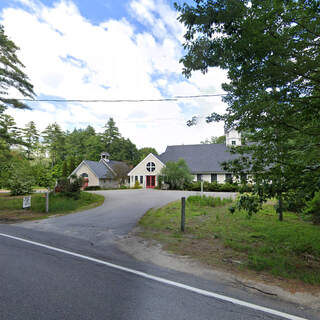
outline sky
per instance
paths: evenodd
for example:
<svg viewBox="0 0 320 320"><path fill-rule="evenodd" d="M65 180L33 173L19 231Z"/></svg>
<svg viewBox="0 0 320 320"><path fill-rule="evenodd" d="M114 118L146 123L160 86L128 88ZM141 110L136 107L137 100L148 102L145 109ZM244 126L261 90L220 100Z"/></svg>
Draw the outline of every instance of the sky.
<svg viewBox="0 0 320 320"><path fill-rule="evenodd" d="M25 66L24 72L28 75L38 99L106 99L110 100L157 99L179 96L224 93L220 85L227 80L226 72L213 67L206 75L195 71L188 80L182 74L182 64L178 62L184 54L182 45L185 27L177 21L178 14L174 8L172 0L41 0L0 0L0 22L4 27L6 33L20 49L18 55ZM166 102L154 102L70 103L34 102L28 103L32 110L7 109L21 128L29 121L34 121L41 132L49 123L57 122L65 131L92 126L100 133L109 118L113 117L122 135L136 144L138 148L153 147L159 152L163 152L167 145L196 144L212 136L219 136L223 134L223 123L205 123L204 117L212 112L223 113L226 107L219 96ZM185 123L195 115L202 117L197 126L189 127ZM9 91L10 97L20 97L15 91Z"/></svg>

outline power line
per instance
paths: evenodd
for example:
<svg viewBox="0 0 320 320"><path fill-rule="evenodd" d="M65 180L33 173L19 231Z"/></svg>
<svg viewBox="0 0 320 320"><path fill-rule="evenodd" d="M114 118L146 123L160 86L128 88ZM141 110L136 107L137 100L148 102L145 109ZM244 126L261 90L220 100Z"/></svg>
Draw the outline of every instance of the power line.
<svg viewBox="0 0 320 320"><path fill-rule="evenodd" d="M183 99L203 98L210 97L219 97L227 95L225 94L206 94L204 95L199 95L179 96L175 96L171 98L151 99L30 99L26 98L18 99L7 99L10 100L16 100L28 102L64 102L66 103L71 102L92 103L97 103L101 102L106 103L130 102L156 102L177 101Z"/></svg>

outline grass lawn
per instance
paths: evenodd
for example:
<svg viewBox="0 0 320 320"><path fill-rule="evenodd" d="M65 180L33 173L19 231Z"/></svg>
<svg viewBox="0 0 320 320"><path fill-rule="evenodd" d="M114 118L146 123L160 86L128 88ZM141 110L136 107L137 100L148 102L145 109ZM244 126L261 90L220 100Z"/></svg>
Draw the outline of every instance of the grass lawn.
<svg viewBox="0 0 320 320"><path fill-rule="evenodd" d="M307 284L320 285L320 226L313 225L309 222L304 221L295 214L287 211L284 215L284 222L279 222L272 204L266 204L261 211L249 219L246 213L242 211L230 214L228 210L230 204L219 203L211 204L204 200L201 205L194 196L192 201L186 201L186 229L184 233L180 231L180 223L181 207L180 202L173 202L160 209L151 209L139 220L139 225L143 227L139 235L143 237L158 240L163 244L165 249L174 253L190 256L205 264L239 272L253 270L260 274L271 275L280 279L298 279Z"/></svg>
<svg viewBox="0 0 320 320"><path fill-rule="evenodd" d="M69 213L77 211L80 211L96 207L100 205L104 202L104 197L93 193L81 192L79 199L75 200L71 198L64 197L60 194L50 194L49 201L49 213L45 213L45 199L44 194L36 193L38 194L32 194L31 205L31 209L22 209L23 196L11 196L8 194L0 194L0 222L8 222L6 223L14 222L32 220L46 218L52 215Z"/></svg>

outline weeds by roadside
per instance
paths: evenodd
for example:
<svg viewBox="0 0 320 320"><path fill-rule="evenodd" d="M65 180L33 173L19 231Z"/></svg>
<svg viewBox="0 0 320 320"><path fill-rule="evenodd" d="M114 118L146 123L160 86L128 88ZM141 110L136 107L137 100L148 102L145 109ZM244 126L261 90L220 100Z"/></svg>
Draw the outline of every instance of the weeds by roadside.
<svg viewBox="0 0 320 320"><path fill-rule="evenodd" d="M277 277L297 279L309 284L320 285L320 231L319 227L301 219L296 213L285 212L285 221L279 222L276 217L276 213L272 204L266 204L261 211L249 219L246 213L238 210L232 215L227 211L231 200L223 200L189 197L186 203L186 231L183 233L179 231L180 215L180 202L174 202L162 208L148 211L139 223L144 230L139 234L144 237L156 239L162 243L166 249L175 253L193 257L208 265L232 268L240 270L250 269L255 271L273 275Z"/></svg>

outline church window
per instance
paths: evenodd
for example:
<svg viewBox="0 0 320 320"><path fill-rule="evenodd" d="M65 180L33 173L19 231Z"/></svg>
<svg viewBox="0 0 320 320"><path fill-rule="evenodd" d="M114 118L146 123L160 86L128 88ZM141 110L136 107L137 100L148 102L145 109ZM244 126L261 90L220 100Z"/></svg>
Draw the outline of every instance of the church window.
<svg viewBox="0 0 320 320"><path fill-rule="evenodd" d="M153 162L148 162L146 166L147 170L147 171L151 172L155 171L155 163Z"/></svg>

